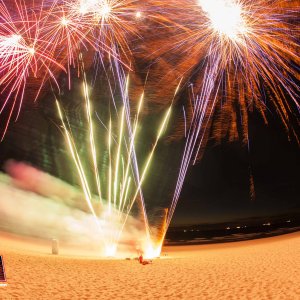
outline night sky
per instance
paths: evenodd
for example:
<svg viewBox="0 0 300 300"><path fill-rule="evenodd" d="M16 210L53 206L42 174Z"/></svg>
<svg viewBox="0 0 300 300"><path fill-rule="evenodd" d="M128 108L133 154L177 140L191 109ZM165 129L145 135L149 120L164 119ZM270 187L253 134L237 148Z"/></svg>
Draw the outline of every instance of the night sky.
<svg viewBox="0 0 300 300"><path fill-rule="evenodd" d="M176 223L186 224L208 223L227 221L232 221L240 218L265 217L300 212L299 184L300 180L299 170L300 162L298 145L294 142L289 142L282 127L276 118L270 121L268 128L264 125L259 116L255 115L252 119L250 125L250 153L247 147L238 142L232 143L224 143L216 146L208 145L202 160L189 171L182 194L183 201L179 203L175 216ZM249 191L249 168L251 168L254 180L255 198L251 199Z"/></svg>
<svg viewBox="0 0 300 300"><path fill-rule="evenodd" d="M294 139L290 141L281 123L277 116L270 114L268 127L264 124L257 112L251 114L249 126L250 150L239 141L230 143L225 140L220 144L216 144L213 139L209 139L202 159L189 170L179 202L171 226L232 221L243 218L266 216L273 216L300 212L299 184L300 180L299 169L300 164L299 147ZM21 161L25 161L72 184L78 184L77 176L69 166L73 163L68 160L68 153L65 146L63 137L55 124L57 120L53 97L49 95L34 105L29 105L25 107L19 120L10 126L5 139L0 145L0 161L2 165L6 160L11 158ZM144 192L150 221L160 209L169 206L177 177L184 139L172 141L165 140L159 147L144 186ZM162 114L153 113L145 116L141 130L144 134L137 144L137 151L143 153L152 143L155 126L159 124L157 116ZM73 109L74 123L78 122L77 118L80 113L80 101L74 102L76 89L64 97L66 104ZM254 178L255 198L251 200L249 182L250 167ZM173 117L171 127L176 128L176 121Z"/></svg>
<svg viewBox="0 0 300 300"><path fill-rule="evenodd" d="M249 148L240 141L229 142L225 139L218 143L212 138L208 139L202 159L194 166L189 169L171 226L231 221L242 218L300 213L300 175L299 170L300 164L299 147L295 137L289 138L275 110L270 105L267 109L268 126L266 126L257 111L249 112ZM8 158L27 162L40 169L64 180L74 185L78 185L78 179L73 167L63 136L58 127L59 121L56 110L53 93L50 88L33 104L32 98L38 88L36 84L35 91L29 84L26 88L26 97L18 120L10 125L4 140L0 145L0 169ZM181 136L176 139L165 138L158 148L148 176L144 183L143 190L150 219L163 209L170 206L178 173L185 139ZM134 39L131 46L135 53L137 62L134 67L140 77L140 88L144 85L149 71L156 70L153 76L160 88L152 99L158 95L161 99L170 99L168 92L174 93L173 86L182 74L178 75L173 69L181 61L171 53L172 60L152 57L162 47L160 38L172 37L172 30L167 26L163 33L158 26L157 30L147 29L147 22L145 19L145 31L148 37L149 31L159 40L154 43L151 37L148 44L154 44L154 49L147 49L147 41ZM58 79L61 91L61 103L70 115L70 120L79 139L84 139L82 111L83 107L83 98L78 96L81 92L82 80L72 76L72 90L68 91L66 75L61 75ZM145 113L140 130L141 134L136 146L137 154L142 166L146 155L153 142L163 111L162 107L156 108L154 104L147 101L146 94ZM111 108L107 101L109 90L107 83L103 84L103 79L107 74L98 75L94 92L95 105L94 118L99 114L106 119ZM182 123L182 105L188 106L186 86L184 86L168 128L168 135L172 136L179 125L179 115ZM183 84L200 81L203 63L193 61L192 65L187 67L192 70L189 74L195 73L195 77L185 78ZM299 111L292 106L292 120L295 124L295 130L299 130ZM255 197L250 197L250 174L253 175ZM86 64L91 68L103 69L99 65L90 67L95 63L92 55ZM3 121L9 114L9 106L1 114ZM110 64L103 73L115 72ZM116 83L112 81L112 90L117 90ZM183 58L190 58L188 52L184 52ZM77 75L77 69L70 72ZM5 97L5 93L0 98L1 102ZM116 94L115 97L120 100L120 95ZM82 154L86 151L82 146ZM299 138L300 132L295 132ZM169 81L162 80L169 77Z"/></svg>

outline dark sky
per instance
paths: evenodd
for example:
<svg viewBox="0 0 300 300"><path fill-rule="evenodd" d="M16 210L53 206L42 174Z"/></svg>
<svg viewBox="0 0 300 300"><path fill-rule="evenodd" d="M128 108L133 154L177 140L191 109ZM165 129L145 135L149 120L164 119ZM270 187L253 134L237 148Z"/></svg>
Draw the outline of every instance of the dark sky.
<svg viewBox="0 0 300 300"><path fill-rule="evenodd" d="M250 144L250 154L247 147L238 142L234 143L224 143L216 146L208 145L202 160L189 171L182 194L183 201L180 201L175 214L174 222L183 224L207 222L219 222L241 218L277 215L288 213L300 212L299 184L300 180L299 169L300 165L299 148L295 142L289 142L285 133L277 119L270 121L268 128L264 125L258 115L251 119ZM250 166L254 177L255 198L251 199L250 195L249 170Z"/></svg>
<svg viewBox="0 0 300 300"><path fill-rule="evenodd" d="M229 143L225 141L216 146L212 139L208 143L203 158L197 165L192 167L188 173L180 199L175 213L172 225L209 223L215 223L225 221L232 221L239 218L250 217L279 215L285 213L291 213L300 212L299 184L300 180L299 169L300 164L299 147L294 140L289 141L281 123L275 115L271 115L268 126L264 125L261 118L257 113L253 113L250 118L250 151L240 142ZM72 183L76 183L76 174L71 173L66 159L67 153L62 135L54 124L57 120L52 117L56 114L52 96L38 102L36 106L25 107L18 122L11 125L4 141L0 145L0 164L10 158L28 162L52 174ZM178 173L181 151L183 145L182 141L165 142L161 144L154 158L150 173L145 182L144 192L150 219L160 209L169 205ZM147 137L156 129L152 124L151 116L144 120L142 128L144 135L139 140L137 147L145 150L153 141ZM256 197L252 200L249 194L249 170L250 166L253 174ZM75 112L80 111L80 105L76 108L78 102L70 104ZM64 102L68 103L68 95ZM75 113L74 117L79 124Z"/></svg>
<svg viewBox="0 0 300 300"><path fill-rule="evenodd" d="M250 145L250 152L247 146L238 141L230 143L225 140L220 144L216 145L213 139L209 140L202 158L195 166L191 167L187 175L183 189L173 220L173 225L179 225L207 223L214 223L226 221L233 221L240 218L247 218L287 214L300 213L299 183L300 179L299 169L300 165L299 146L295 140L289 141L281 122L276 115L270 115L268 127L264 124L261 116L254 112L250 117L249 129ZM179 161L182 153L178 144L168 145L164 144L158 156L153 169L157 170L157 176L152 178L153 183L146 187L145 192L149 199L159 206L163 203L168 203L171 198L179 166ZM250 170L254 178L255 198L250 198Z"/></svg>

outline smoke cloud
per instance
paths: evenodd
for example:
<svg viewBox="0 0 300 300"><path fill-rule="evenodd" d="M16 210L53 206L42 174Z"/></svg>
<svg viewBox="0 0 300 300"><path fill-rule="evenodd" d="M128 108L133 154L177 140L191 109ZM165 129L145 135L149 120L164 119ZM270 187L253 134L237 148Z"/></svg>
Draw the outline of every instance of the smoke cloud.
<svg viewBox="0 0 300 300"><path fill-rule="evenodd" d="M9 232L28 237L32 237L44 240L57 239L63 244L73 248L78 249L78 254L82 249L82 253L86 250L94 252L96 256L105 253L103 239L107 240L116 233L116 227L119 226L116 213L110 217L110 222L104 222L101 217L103 217L106 210L105 206L97 210L100 214L99 222L101 229L97 225L93 216L89 211L84 199L82 192L76 188L48 174L34 168L24 163L9 161L5 164L5 170L7 174L0 173L0 231ZM137 248L142 247L144 234L143 226L141 221L129 216L129 217L119 242L118 251L119 255L127 253L135 253Z"/></svg>

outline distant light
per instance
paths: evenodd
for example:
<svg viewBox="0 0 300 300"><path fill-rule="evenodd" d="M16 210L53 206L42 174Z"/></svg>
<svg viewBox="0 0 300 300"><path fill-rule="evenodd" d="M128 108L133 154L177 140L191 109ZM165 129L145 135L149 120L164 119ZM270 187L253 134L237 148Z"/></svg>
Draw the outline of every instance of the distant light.
<svg viewBox="0 0 300 300"><path fill-rule="evenodd" d="M136 18L141 18L142 17L142 13L139 11L137 12L136 13Z"/></svg>
<svg viewBox="0 0 300 300"><path fill-rule="evenodd" d="M289 223L292 221L290 220L285 221L288 223Z"/></svg>
<svg viewBox="0 0 300 300"><path fill-rule="evenodd" d="M232 228L228 227L225 229L229 230Z"/></svg>
<svg viewBox="0 0 300 300"><path fill-rule="evenodd" d="M238 226L235 228L239 229L242 227Z"/></svg>

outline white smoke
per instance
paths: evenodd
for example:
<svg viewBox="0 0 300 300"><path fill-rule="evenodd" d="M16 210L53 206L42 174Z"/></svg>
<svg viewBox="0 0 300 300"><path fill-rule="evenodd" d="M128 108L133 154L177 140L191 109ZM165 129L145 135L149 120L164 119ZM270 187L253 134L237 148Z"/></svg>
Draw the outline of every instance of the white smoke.
<svg viewBox="0 0 300 300"><path fill-rule="evenodd" d="M0 230L13 233L24 236L33 237L45 240L50 240L54 237L66 245L79 249L94 251L97 256L105 253L103 241L103 237L107 238L114 233L114 229L110 224L116 225L112 219L110 223L103 224L100 217L99 220L101 227L100 231L93 216L89 211L84 199L83 194L79 190L68 184L52 176L23 163L18 163L10 160L4 167L8 175L0 173ZM144 236L143 226L139 220L129 217L120 240L118 248L119 253L136 252L136 247L140 247L141 240ZM97 210L103 215L105 211L105 207ZM117 218L112 215L112 218Z"/></svg>

